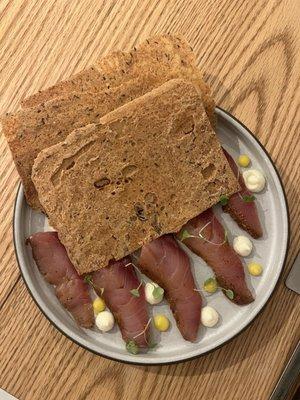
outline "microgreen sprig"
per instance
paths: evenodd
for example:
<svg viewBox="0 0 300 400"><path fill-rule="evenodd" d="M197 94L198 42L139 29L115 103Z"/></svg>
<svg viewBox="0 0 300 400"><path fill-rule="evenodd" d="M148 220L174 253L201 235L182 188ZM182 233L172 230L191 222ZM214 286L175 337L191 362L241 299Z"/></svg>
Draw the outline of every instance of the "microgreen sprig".
<svg viewBox="0 0 300 400"><path fill-rule="evenodd" d="M139 352L139 348L135 341L133 340L129 340L126 344L126 348L128 352L134 355L137 355Z"/></svg>
<svg viewBox="0 0 300 400"><path fill-rule="evenodd" d="M128 262L130 263L125 264L125 267L132 266L133 266L133 267L136 271L138 274L139 277L141 275L140 271L136 265L132 262Z"/></svg>
<svg viewBox="0 0 300 400"><path fill-rule="evenodd" d="M217 246L221 246L227 242L227 232L224 228L224 237L223 242L219 243L215 243L209 240L203 235L202 234L203 230L210 224L211 224L211 221L208 222L208 223L203 226L200 230L198 234L200 238L209 243Z"/></svg>
<svg viewBox="0 0 300 400"><path fill-rule="evenodd" d="M256 198L255 196L251 194L249 195L243 195L242 197L241 193L238 193L239 197L245 202L248 203L253 202Z"/></svg>
<svg viewBox="0 0 300 400"><path fill-rule="evenodd" d="M219 201L219 203L223 206L227 205L228 201L229 201L229 197L226 195L221 195Z"/></svg>
<svg viewBox="0 0 300 400"><path fill-rule="evenodd" d="M84 282L93 286L92 276L90 275L85 275L84 280Z"/></svg>
<svg viewBox="0 0 300 400"><path fill-rule="evenodd" d="M140 297L140 295L139 290L142 285L142 281L141 281L138 287L131 290L130 291L131 294L135 297Z"/></svg>
<svg viewBox="0 0 300 400"><path fill-rule="evenodd" d="M91 286L97 293L98 289L96 290L93 280L91 275L86 275L84 278L84 282ZM101 293L101 297L102 296L104 292L104 288L100 288Z"/></svg>
<svg viewBox="0 0 300 400"><path fill-rule="evenodd" d="M233 300L235 296L234 292L230 289L227 289L221 288L222 290L225 294L230 300Z"/></svg>
<svg viewBox="0 0 300 400"><path fill-rule="evenodd" d="M153 318L149 318L149 319L144 329L138 334L133 337L133 339L135 339L140 336L143 335L145 335L146 332L146 331L148 328L152 319ZM146 343L147 341L146 335L145 337Z"/></svg>
<svg viewBox="0 0 300 400"><path fill-rule="evenodd" d="M202 233L205 228L210 224L211 224L211 221L210 221L204 225L200 230L198 234L198 236L190 234L186 229L182 230L179 235L179 240L183 242L185 240L189 238L194 238L201 239L208 243L213 244L211 245L221 246L227 242L227 232L228 231L224 230L224 238L223 242L219 243L215 243L207 239Z"/></svg>
<svg viewBox="0 0 300 400"><path fill-rule="evenodd" d="M235 294L233 290L224 288L225 287L220 286L215 278L211 277L204 282L203 286L204 288L210 285L215 286L216 290L211 292L207 290L204 290L209 293L214 293L217 289L218 288L222 290L227 297L231 300L233 300L235 296Z"/></svg>
<svg viewBox="0 0 300 400"><path fill-rule="evenodd" d="M192 235L186 230L185 229L181 231L179 235L179 239L182 243L185 239L192 238L196 238L196 236Z"/></svg>
<svg viewBox="0 0 300 400"><path fill-rule="evenodd" d="M243 197L243 201L247 203L248 203L252 202L256 199L254 195L244 195Z"/></svg>
<svg viewBox="0 0 300 400"><path fill-rule="evenodd" d="M135 297L140 297L140 295L139 290L142 285L142 284L146 283L141 279L140 283L138 287L131 290L130 291L131 294ZM124 265L126 266L124 267L133 266L136 271L138 272L138 273L140 277L140 272L136 265L132 262L130 262Z"/></svg>

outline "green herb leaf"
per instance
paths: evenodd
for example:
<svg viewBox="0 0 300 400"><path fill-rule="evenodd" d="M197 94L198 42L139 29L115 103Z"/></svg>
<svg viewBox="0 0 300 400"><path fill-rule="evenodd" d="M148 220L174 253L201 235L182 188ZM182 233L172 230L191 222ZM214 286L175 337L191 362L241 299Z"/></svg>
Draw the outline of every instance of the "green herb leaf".
<svg viewBox="0 0 300 400"><path fill-rule="evenodd" d="M253 195L245 195L242 197L244 202L249 203L254 201L255 200L255 196Z"/></svg>
<svg viewBox="0 0 300 400"><path fill-rule="evenodd" d="M163 296L164 294L164 289L158 286L155 286L152 292L153 297L156 299L157 299Z"/></svg>
<svg viewBox="0 0 300 400"><path fill-rule="evenodd" d="M139 353L139 348L137 344L136 344L134 340L129 340L126 344L126 348L128 352L135 355Z"/></svg>
<svg viewBox="0 0 300 400"><path fill-rule="evenodd" d="M137 288L135 289L130 290L130 293L135 297L140 297L140 294L138 289Z"/></svg>
<svg viewBox="0 0 300 400"><path fill-rule="evenodd" d="M158 344L154 342L153 342L149 344L148 347L150 349L151 349L155 348Z"/></svg>
<svg viewBox="0 0 300 400"><path fill-rule="evenodd" d="M223 206L227 205L229 198L227 195L221 195L219 201L219 203Z"/></svg>
<svg viewBox="0 0 300 400"><path fill-rule="evenodd" d="M92 276L90 275L86 275L84 278L84 282L88 284L93 285Z"/></svg>
<svg viewBox="0 0 300 400"><path fill-rule="evenodd" d="M224 289L225 295L231 300L233 300L235 296L233 291L229 289Z"/></svg>
<svg viewBox="0 0 300 400"><path fill-rule="evenodd" d="M180 232L179 239L180 241L184 241L184 240L189 238L193 236L186 230L184 230Z"/></svg>

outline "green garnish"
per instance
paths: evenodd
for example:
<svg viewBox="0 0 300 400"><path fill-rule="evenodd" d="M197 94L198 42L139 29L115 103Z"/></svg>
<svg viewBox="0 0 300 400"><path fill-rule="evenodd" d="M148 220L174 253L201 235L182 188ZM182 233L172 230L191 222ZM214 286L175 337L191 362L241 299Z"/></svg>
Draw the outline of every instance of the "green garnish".
<svg viewBox="0 0 300 400"><path fill-rule="evenodd" d="M184 241L184 240L189 238L192 237L194 237L186 230L184 230L180 232L179 239L180 241Z"/></svg>
<svg viewBox="0 0 300 400"><path fill-rule="evenodd" d="M151 349L155 348L158 344L154 342L153 342L149 344L148 347L150 349Z"/></svg>
<svg viewBox="0 0 300 400"><path fill-rule="evenodd" d="M162 287L156 286L155 286L152 292L153 297L156 299L157 299L163 296L164 294L164 289L160 288Z"/></svg>
<svg viewBox="0 0 300 400"><path fill-rule="evenodd" d="M217 246L221 246L227 242L227 232L228 231L224 230L224 239L222 243L215 243L207 239L202 233L206 227L210 224L211 224L211 221L210 221L202 227L199 232L197 236L191 234L186 230L182 230L179 235L179 240L183 242L185 239L192 238L199 238L209 243Z"/></svg>
<svg viewBox="0 0 300 400"><path fill-rule="evenodd" d="M140 297L140 294L138 289L137 288L135 289L130 290L130 293L135 297Z"/></svg>
<svg viewBox="0 0 300 400"><path fill-rule="evenodd" d="M216 279L212 277L205 280L205 281L203 285L205 291L209 293L215 293L219 287L227 297L231 300L233 300L235 296L234 292L230 289L226 289L219 285Z"/></svg>
<svg viewBox="0 0 300 400"><path fill-rule="evenodd" d="M255 200L255 196L253 195L244 195L242 198L244 202L249 203L254 201Z"/></svg>
<svg viewBox="0 0 300 400"><path fill-rule="evenodd" d="M198 234L199 238L200 238L208 243L212 244L213 245L220 246L224 245L227 241L227 232L224 228L224 237L223 242L219 243L215 243L206 238L202 233L208 225L210 225L212 221L209 221L208 223L203 226L200 230Z"/></svg>
<svg viewBox="0 0 300 400"><path fill-rule="evenodd" d="M139 290L142 285L143 281L141 281L138 287L131 290L130 291L131 294L135 297L140 297L140 295Z"/></svg>
<svg viewBox="0 0 300 400"><path fill-rule="evenodd" d="M88 284L93 285L92 276L90 275L86 275L84 278L84 282Z"/></svg>
<svg viewBox="0 0 300 400"><path fill-rule="evenodd" d="M104 288L99 288L99 289L94 287L94 283L92 277L92 275L86 275L84 278L84 282L89 285L95 289L98 295L99 295L99 291L100 289L101 296L102 296L104 292Z"/></svg>
<svg viewBox="0 0 300 400"><path fill-rule="evenodd" d="M224 290L226 296L231 300L233 300L235 296L233 291L229 289L223 289L223 292Z"/></svg>
<svg viewBox="0 0 300 400"><path fill-rule="evenodd" d="M223 206L227 205L229 198L227 195L221 195L219 201L219 203Z"/></svg>
<svg viewBox="0 0 300 400"><path fill-rule="evenodd" d="M126 348L128 352L135 355L139 353L139 348L137 344L136 344L134 340L129 340L126 344Z"/></svg>
<svg viewBox="0 0 300 400"><path fill-rule="evenodd" d="M133 339L135 339L140 336L143 335L144 335L145 341L147 342L146 332L150 324L152 318L149 318L149 319L144 329L138 334L133 337Z"/></svg>

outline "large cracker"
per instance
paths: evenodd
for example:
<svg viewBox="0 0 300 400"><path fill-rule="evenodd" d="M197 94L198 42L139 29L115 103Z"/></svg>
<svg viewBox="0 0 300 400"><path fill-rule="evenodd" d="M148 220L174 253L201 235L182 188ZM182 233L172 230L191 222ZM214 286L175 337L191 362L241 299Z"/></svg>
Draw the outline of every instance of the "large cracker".
<svg viewBox="0 0 300 400"><path fill-rule="evenodd" d="M149 74L126 82L115 88L98 91L73 92L63 97L54 99L38 106L27 109L20 110L16 113L7 115L2 119L3 130L6 137L14 159L17 169L22 181L26 198L29 205L35 209L42 209L33 183L31 179L32 166L36 157L40 151L64 140L74 129L79 128L91 123L99 122L100 117L151 90L167 80L176 77L176 73L167 75L161 74L152 75Z"/></svg>
<svg viewBox="0 0 300 400"><path fill-rule="evenodd" d="M224 156L217 138L211 127L203 106L201 95L194 85L185 81L176 79L170 81L103 117L100 124L92 124L70 134L65 141L42 151L38 156L34 164L32 178L38 192L40 200L50 219L50 224L58 230L59 236L80 275L106 266L111 259L120 259L150 241L163 234L177 231L189 220L217 202L222 194L230 195L238 190L239 186Z"/></svg>
<svg viewBox="0 0 300 400"><path fill-rule="evenodd" d="M192 49L182 35L176 35L166 34L153 37L147 40L129 52L123 52L119 51L111 53L100 59L91 67L47 89L41 91L23 100L22 107L31 107L54 98L60 97L73 91L91 91L110 88L118 86L127 81L148 73L155 73L159 71L167 73L174 72L180 73L183 78L188 78L198 85L201 90L206 110L212 123L214 122L214 102L210 95L210 89L204 81L202 74L196 66L195 56Z"/></svg>
<svg viewBox="0 0 300 400"><path fill-rule="evenodd" d="M114 109L156 87L170 79L179 77L188 78L200 87L210 120L214 122L214 103L209 94L209 90L203 81L201 73L195 66L195 58L187 42L180 36L163 35L148 40L129 53L115 52L99 60L90 71L84 71L65 82L60 83L28 99L23 105L32 107L21 110L14 114L8 114L1 119L4 133L7 139L18 171L22 181L27 202L34 208L41 210L41 206L34 186L31 180L31 172L34 159L41 150L64 140L71 131L86 124L98 122L99 118ZM41 100L46 102L36 105Z"/></svg>

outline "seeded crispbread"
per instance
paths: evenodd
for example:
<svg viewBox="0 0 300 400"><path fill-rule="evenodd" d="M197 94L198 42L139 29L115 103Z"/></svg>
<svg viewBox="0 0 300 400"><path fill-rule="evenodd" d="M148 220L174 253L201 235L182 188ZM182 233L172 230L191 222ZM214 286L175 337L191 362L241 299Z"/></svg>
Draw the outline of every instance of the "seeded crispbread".
<svg viewBox="0 0 300 400"><path fill-rule="evenodd" d="M81 92L73 92L63 97L54 99L35 107L20 110L16 113L7 115L2 119L3 130L8 142L18 171L22 181L26 198L29 205L35 209L42 210L35 187L31 179L32 166L36 157L40 151L64 140L74 129L82 127L88 124L98 122L103 115L144 94L156 87L167 80L176 77L175 71L174 74L164 75L165 74L148 75L128 81L118 87L97 92L92 93L91 91Z"/></svg>
<svg viewBox="0 0 300 400"><path fill-rule="evenodd" d="M211 122L214 120L214 103L209 94L209 89L203 81L201 73L195 66L195 58L187 42L180 36L163 35L149 40L142 44L138 49L128 53L116 52L99 60L97 64L97 74L92 73L93 79L84 80L82 76L89 73L86 71L39 94L39 100L53 99L39 105L7 115L2 118L3 131L8 141L15 163L23 184L26 198L29 205L36 209L42 209L34 186L31 179L31 172L34 159L40 151L65 139L67 135L76 128L85 126L90 123L97 123L100 117L129 101L149 91L170 79L176 78L187 77L199 87ZM33 97L23 104L27 106L36 104L37 96ZM55 94L65 95L58 98L53 98ZM79 92L73 92L76 88Z"/></svg>
<svg viewBox="0 0 300 400"><path fill-rule="evenodd" d="M22 107L32 107L54 98L63 96L73 91L97 91L118 86L129 80L133 79L144 74L160 72L165 74L165 75L173 71L180 72L182 78L187 78L197 84L201 90L206 110L212 123L214 123L214 102L210 95L210 90L207 84L203 80L202 74L196 66L195 56L190 46L182 35L176 35L166 34L153 37L140 44L138 47L129 52L116 51L101 58L91 67L47 89L41 91L23 100Z"/></svg>
<svg viewBox="0 0 300 400"><path fill-rule="evenodd" d="M71 133L65 141L42 151L35 160L32 177L42 204L50 220L50 224L58 231L61 241L65 245L71 260L80 274L86 273L106 266L111 259L119 259L133 252L146 243L166 233L177 231L189 220L217 202L222 194L230 195L239 190L239 186L229 166L216 136L212 129L203 106L201 95L193 83L176 79L168 82L103 117L100 124L92 124Z"/></svg>

